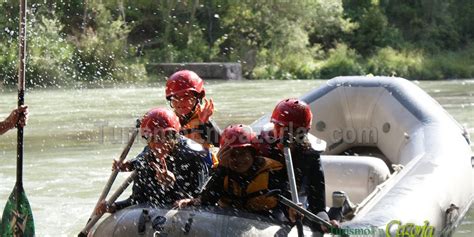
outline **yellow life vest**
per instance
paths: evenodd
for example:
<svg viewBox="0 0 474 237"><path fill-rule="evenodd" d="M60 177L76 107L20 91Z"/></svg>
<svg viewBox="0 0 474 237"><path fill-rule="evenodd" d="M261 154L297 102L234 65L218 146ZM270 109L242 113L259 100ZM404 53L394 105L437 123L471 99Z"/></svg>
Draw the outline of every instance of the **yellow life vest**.
<svg viewBox="0 0 474 237"><path fill-rule="evenodd" d="M224 177L224 189L225 193L229 194L220 199L218 203L220 207L230 207L230 206L243 208L250 211L267 211L276 207L278 203L277 198L270 196L269 198L265 195L268 191L269 179L270 171L282 170L283 166L280 162L266 158L264 158L265 160L264 164L256 173L248 185L244 187L236 181L232 179L228 176Z"/></svg>
<svg viewBox="0 0 474 237"><path fill-rule="evenodd" d="M201 123L199 119L199 117L197 113L194 113L192 117L190 118L186 124L182 126L182 130L189 130L198 129ZM201 134L196 131L191 131L193 132L186 132L185 135L187 138L191 139L207 148L208 148L209 143L208 145L205 140L202 138Z"/></svg>

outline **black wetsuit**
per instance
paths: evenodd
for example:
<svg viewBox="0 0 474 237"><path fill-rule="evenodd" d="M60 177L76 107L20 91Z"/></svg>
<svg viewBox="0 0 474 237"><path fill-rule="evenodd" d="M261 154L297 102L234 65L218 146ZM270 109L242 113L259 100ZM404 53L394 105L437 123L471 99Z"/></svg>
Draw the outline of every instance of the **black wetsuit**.
<svg viewBox="0 0 474 237"><path fill-rule="evenodd" d="M326 211L325 182L323 169L321 163L320 156L320 152L310 147L306 147L296 144L294 144L291 150L295 178L299 193L304 193L307 199L306 202L307 210L319 216L324 219L330 221ZM259 146L259 151L261 155L274 159L286 165L284 153L277 147L278 141L261 137L265 135L260 135L259 140L265 142ZM321 231L319 224L312 223L305 219L305 223L310 226L314 230ZM267 141L273 141L271 143Z"/></svg>
<svg viewBox="0 0 474 237"><path fill-rule="evenodd" d="M171 204L178 200L191 197L199 193L202 186L209 175L209 167L205 162L208 152L199 144L180 135L179 142L175 148L165 159L168 170L174 174L176 178L175 184L171 187L163 188L155 178L155 171L150 167L149 160L155 160L154 156L147 145L142 152L137 157L130 161L134 169L138 172L133 185L132 194L128 199L115 203L117 209L121 209L131 205L138 204L147 203L153 206L161 206Z"/></svg>

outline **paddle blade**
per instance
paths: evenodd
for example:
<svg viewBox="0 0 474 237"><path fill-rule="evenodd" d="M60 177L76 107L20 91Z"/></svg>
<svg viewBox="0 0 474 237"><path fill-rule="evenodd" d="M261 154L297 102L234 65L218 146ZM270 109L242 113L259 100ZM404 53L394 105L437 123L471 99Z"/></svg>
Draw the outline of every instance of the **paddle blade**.
<svg viewBox="0 0 474 237"><path fill-rule="evenodd" d="M35 232L33 216L29 202L23 189L20 187L20 195L19 199L20 203L20 210L17 210L16 205L16 197L17 187L16 185L8 200L5 206L0 227L0 236L5 237L11 237L22 236L27 237L34 236ZM23 235L20 235L22 231Z"/></svg>

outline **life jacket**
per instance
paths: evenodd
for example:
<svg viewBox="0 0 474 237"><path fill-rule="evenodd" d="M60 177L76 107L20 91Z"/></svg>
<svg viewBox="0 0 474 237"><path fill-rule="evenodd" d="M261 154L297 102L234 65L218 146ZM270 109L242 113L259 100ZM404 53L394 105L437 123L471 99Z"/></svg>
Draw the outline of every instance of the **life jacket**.
<svg viewBox="0 0 474 237"><path fill-rule="evenodd" d="M245 182L245 184L240 183L228 176L224 176L224 196L218 201L220 207L229 207L242 208L247 210L256 212L261 211L267 211L276 207L278 203L278 198L271 196L266 196L269 190L269 184L270 172L280 170L284 167L280 162L265 158L264 165L256 172L254 176L249 179L249 182Z"/></svg>
<svg viewBox="0 0 474 237"><path fill-rule="evenodd" d="M208 148L209 144L203 139L202 135L198 130L201 123L199 119L198 113L194 113L191 117L187 122L186 124L182 124L182 130L184 134L183 135L190 139L194 140L202 145L206 148Z"/></svg>
<svg viewBox="0 0 474 237"><path fill-rule="evenodd" d="M201 133L204 132L200 128L202 124L197 113L194 113L184 126L183 124L181 131L184 136L195 141L196 142L202 145L203 147L209 151L209 155L208 159L210 164L213 168L217 166L219 162L217 157L217 153L218 149L214 149L213 150L214 146L206 141Z"/></svg>

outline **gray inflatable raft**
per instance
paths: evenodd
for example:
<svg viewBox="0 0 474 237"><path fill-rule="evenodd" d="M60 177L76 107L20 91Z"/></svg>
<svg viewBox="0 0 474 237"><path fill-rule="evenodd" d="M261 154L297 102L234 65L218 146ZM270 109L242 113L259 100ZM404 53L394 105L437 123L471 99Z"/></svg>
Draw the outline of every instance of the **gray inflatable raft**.
<svg viewBox="0 0 474 237"><path fill-rule="evenodd" d="M310 105L314 116L310 132L316 147L326 147L321 160L325 171L327 205L332 206L331 191L344 191L356 205L353 215L346 218L343 227L349 233L367 233L370 229L370 235L380 236L412 233L416 236L449 235L461 221L474 199L470 141L465 130L432 98L413 83L402 78L386 77L340 77L330 80L323 86L310 92L301 98ZM295 230L270 220L249 214L244 215L215 209L188 209L180 210L131 207L105 218L93 232L93 236L267 236L284 235L297 236ZM265 115L251 126L256 130L268 128L269 115ZM307 229L307 236L314 235ZM147 220L144 226L142 218ZM148 216L144 217L144 209Z"/></svg>
<svg viewBox="0 0 474 237"><path fill-rule="evenodd" d="M139 205L130 207L120 211L104 219L98 227L91 233L93 237L103 236L118 237L141 236L207 236L212 237L227 236L231 237L246 236L250 237L271 236L297 236L297 232L289 226L282 223L273 221L268 218L261 216L234 210L217 208L216 207L176 209L160 208L151 208L145 205ZM308 227L305 227L305 236L322 236L318 233L312 233Z"/></svg>

